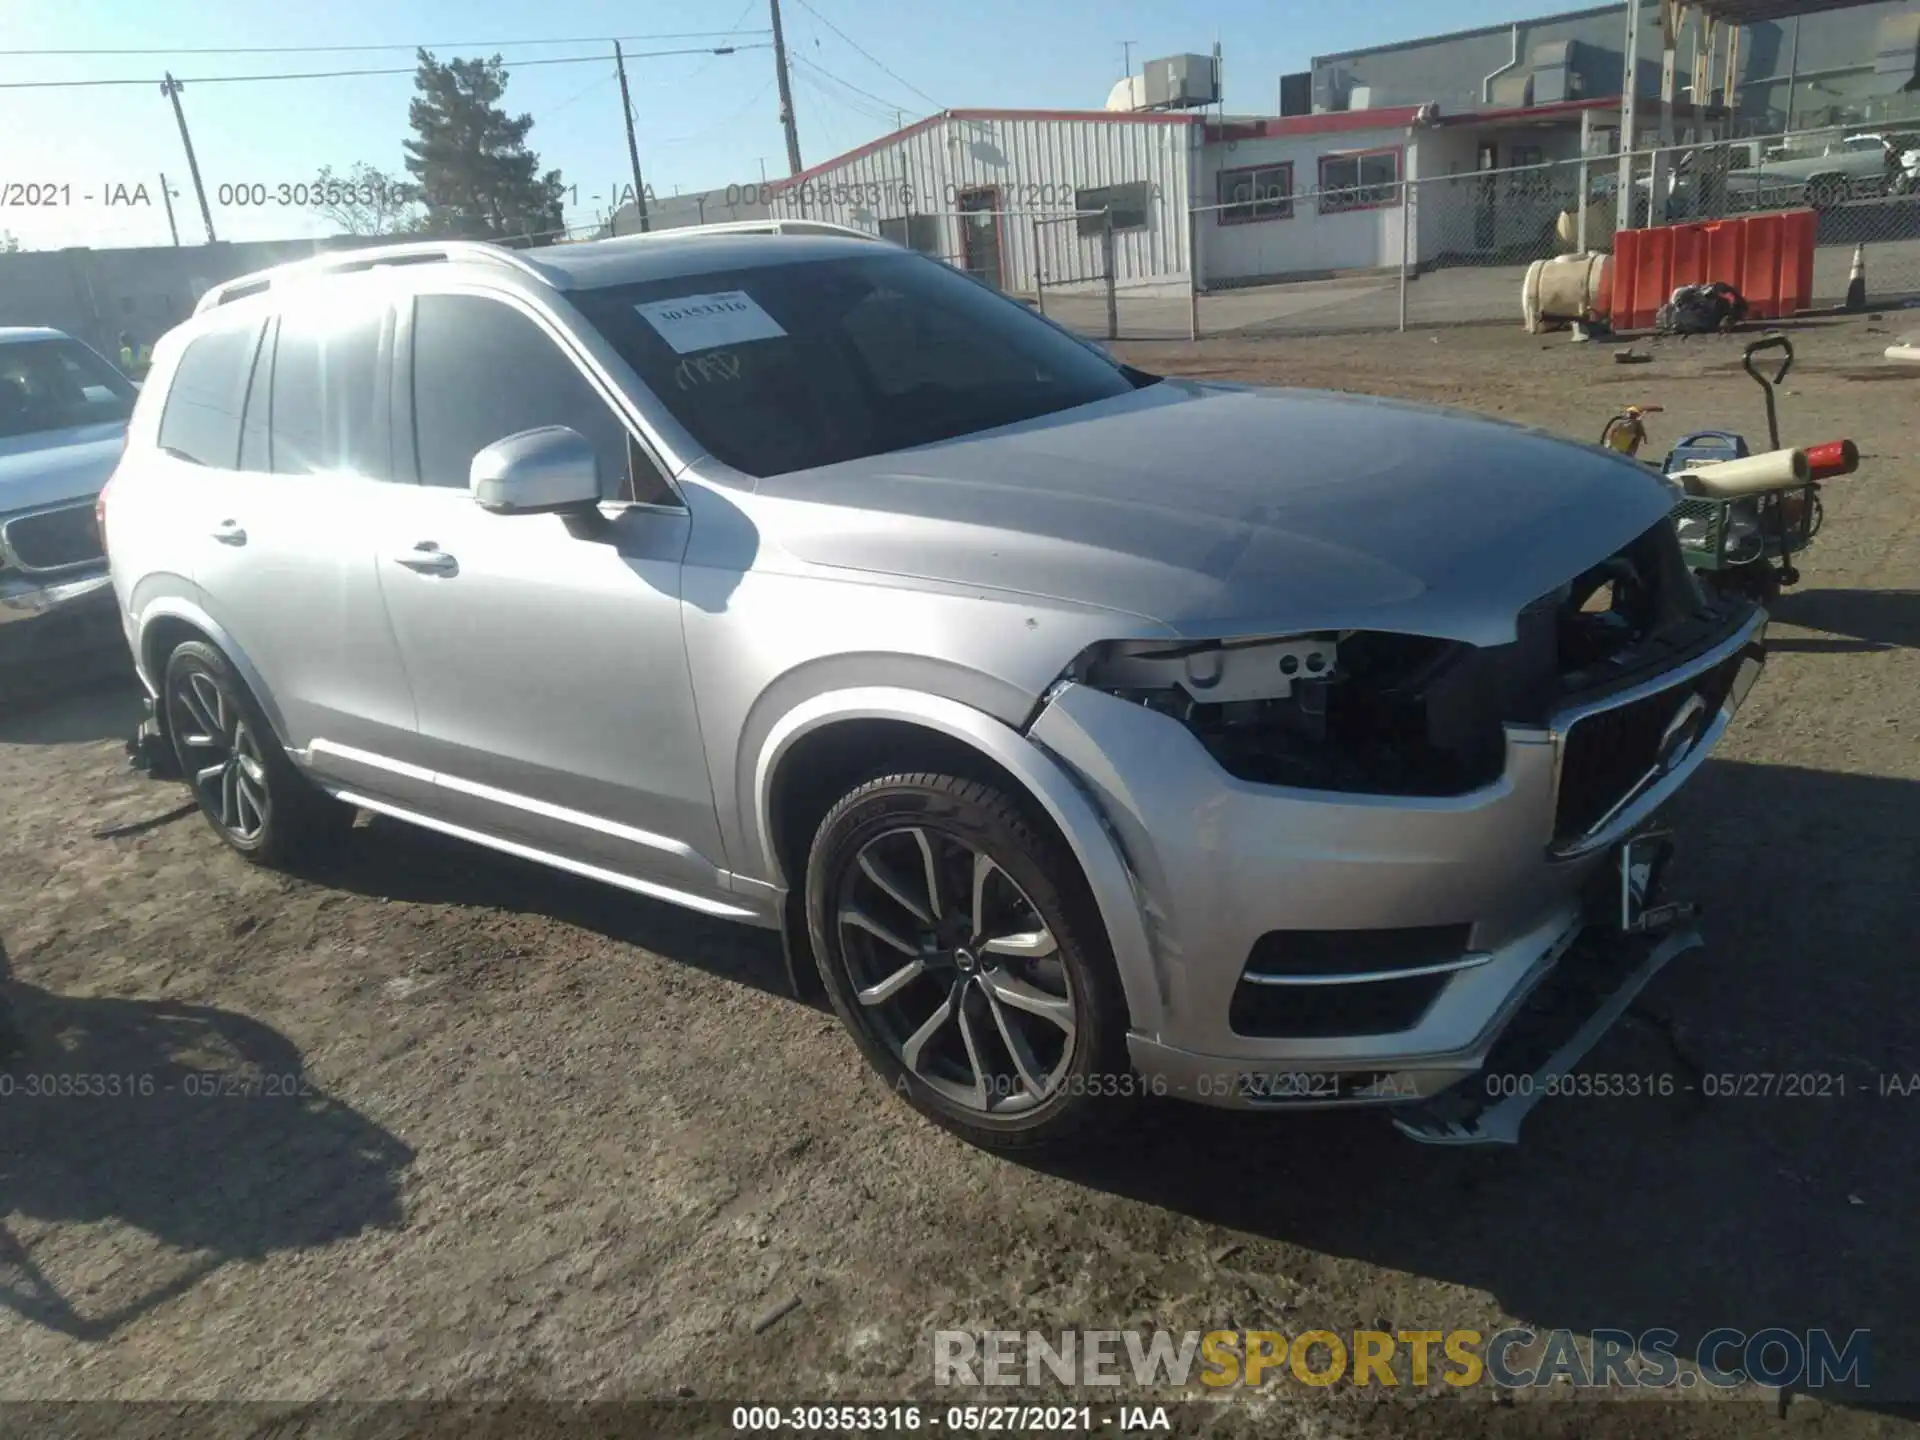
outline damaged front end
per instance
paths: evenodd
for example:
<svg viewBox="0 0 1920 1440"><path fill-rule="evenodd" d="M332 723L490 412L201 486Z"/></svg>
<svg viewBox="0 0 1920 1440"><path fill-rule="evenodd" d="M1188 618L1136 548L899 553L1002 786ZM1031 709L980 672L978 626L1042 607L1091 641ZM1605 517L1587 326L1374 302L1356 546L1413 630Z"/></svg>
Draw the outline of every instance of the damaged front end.
<svg viewBox="0 0 1920 1440"><path fill-rule="evenodd" d="M1570 1069L1671 957L1699 942L1688 908L1658 894L1668 844L1645 827L1723 733L1762 665L1765 614L1746 602L1701 593L1665 520L1520 610L1507 643L1477 647L1452 638L1351 628L1205 641L1126 641L1096 645L1078 657L1032 733L1079 769L1112 821L1156 921L1168 1031L1132 1041L1137 1064L1231 1104L1397 1103L1407 1134L1452 1144L1512 1140L1531 1099L1498 1110L1463 1102L1506 1032L1522 1033L1537 1077ZM1142 718L1141 709L1179 723L1206 758Z"/></svg>
<svg viewBox="0 0 1920 1440"><path fill-rule="evenodd" d="M1739 629L1753 607L1703 594L1682 561L1671 526L1663 520L1616 553L1529 605L1516 618L1513 642L1488 648L1428 636L1352 629L1200 642L1123 641L1100 644L1079 656L1065 678L1168 715L1189 729L1230 776L1259 784L1338 793L1412 797L1460 796L1497 781L1506 760L1508 727L1545 728L1563 712L1667 670ZM1575 774L1579 815L1609 790L1606 775L1592 784Z"/></svg>

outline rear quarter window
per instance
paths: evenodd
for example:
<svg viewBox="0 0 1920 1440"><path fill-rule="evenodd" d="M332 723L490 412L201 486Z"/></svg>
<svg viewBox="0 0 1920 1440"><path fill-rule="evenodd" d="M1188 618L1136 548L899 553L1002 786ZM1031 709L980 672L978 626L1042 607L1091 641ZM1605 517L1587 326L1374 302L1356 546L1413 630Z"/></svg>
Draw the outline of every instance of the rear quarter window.
<svg viewBox="0 0 1920 1440"><path fill-rule="evenodd" d="M260 326L259 320L212 329L188 342L169 385L158 434L158 447L176 458L211 467L231 469L237 465L242 411Z"/></svg>

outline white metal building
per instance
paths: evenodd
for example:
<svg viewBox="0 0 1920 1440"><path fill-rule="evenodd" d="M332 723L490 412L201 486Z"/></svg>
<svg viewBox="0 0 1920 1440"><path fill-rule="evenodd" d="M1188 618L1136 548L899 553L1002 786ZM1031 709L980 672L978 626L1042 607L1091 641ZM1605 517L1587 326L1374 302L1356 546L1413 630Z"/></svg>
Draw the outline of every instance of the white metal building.
<svg viewBox="0 0 1920 1440"><path fill-rule="evenodd" d="M1419 175L1418 153L1424 137L1419 106L1210 124L1200 158L1202 206L1196 225L1203 284L1210 287L1266 279L1399 266L1406 213L1401 182Z"/></svg>
<svg viewBox="0 0 1920 1440"><path fill-rule="evenodd" d="M959 110L933 116L751 195L739 186L746 203L764 202L775 217L823 219L867 229L946 260L1012 293L1034 294L1037 269L1047 291L1104 289L1106 212L1112 212L1114 285L1124 295L1186 294L1193 251L1201 289L1488 258L1544 234L1576 185L1564 164L1555 175L1567 194L1534 195L1538 169L1578 155L1584 138L1594 155L1601 128L1620 126L1618 99L1601 98L1443 114L1433 105L1352 109L1286 117L1210 118L1202 112Z"/></svg>
<svg viewBox="0 0 1920 1440"><path fill-rule="evenodd" d="M1186 290L1187 217L1203 128L1194 113L1142 113L1023 110L953 110L934 116L768 187L772 215L823 219L870 229L950 261L1011 292L1033 293L1039 254L1048 287L1067 287L1105 275L1103 222L1096 213L1112 207L1115 281L1123 287Z"/></svg>

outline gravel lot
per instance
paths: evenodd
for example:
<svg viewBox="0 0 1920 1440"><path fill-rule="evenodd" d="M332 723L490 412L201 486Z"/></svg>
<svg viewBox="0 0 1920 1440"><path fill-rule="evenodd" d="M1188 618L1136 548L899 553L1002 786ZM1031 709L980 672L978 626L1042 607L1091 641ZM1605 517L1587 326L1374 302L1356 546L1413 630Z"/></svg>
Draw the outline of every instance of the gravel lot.
<svg viewBox="0 0 1920 1440"><path fill-rule="evenodd" d="M1411 1145L1377 1116L1235 1117L1160 1102L1101 1155L1034 1169L977 1153L926 1125L872 1082L830 1015L786 998L775 941L383 821L366 826L332 869L294 877L251 870L180 807L185 792L129 773L119 747L135 720L134 691L114 678L0 718L0 938L28 1048L0 1105L0 1400L634 1397L878 1401L933 1395L928 1351L935 1328L1320 1328L1672 1327L1687 1349L1714 1326L1873 1331L1873 1389L1834 1400L1619 1403L1603 1414L1537 1396L1497 1409L1485 1391L1422 1400L1279 1385L1181 1420L1210 1434L1912 1434L1889 1402L1920 1400L1920 1099L1880 1094L1885 1077L1920 1076L1920 376L1878 360L1907 316L1805 325L1783 412L1789 439L1857 438L1864 467L1828 489L1826 529L1776 616L1772 663L1727 743L1681 799L1678 889L1706 904L1709 946L1676 962L1647 996L1703 1071L1845 1076L1845 1098L1551 1099L1514 1152L1466 1154ZM1654 438L1715 424L1764 433L1759 396L1724 338L1653 344L1653 364L1620 368L1603 347L1481 328L1390 336L1127 346L1129 360L1167 371L1385 393L1468 407L1590 438L1629 400L1664 404ZM1595 1072L1673 1072L1667 1039L1631 1022L1589 1058ZM113 1076L154 1093L25 1098L21 1076Z"/></svg>

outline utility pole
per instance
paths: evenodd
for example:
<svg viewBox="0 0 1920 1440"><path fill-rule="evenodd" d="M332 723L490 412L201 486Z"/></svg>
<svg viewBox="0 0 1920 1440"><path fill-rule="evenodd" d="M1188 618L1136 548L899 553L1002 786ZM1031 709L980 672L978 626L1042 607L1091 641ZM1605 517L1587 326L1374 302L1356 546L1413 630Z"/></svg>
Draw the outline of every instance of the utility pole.
<svg viewBox="0 0 1920 1440"><path fill-rule="evenodd" d="M180 244L179 235L173 207L171 203L171 194L166 177L162 171L160 175L160 187L164 202L173 246L177 249Z"/></svg>
<svg viewBox="0 0 1920 1440"><path fill-rule="evenodd" d="M1132 46L1137 42L1129 40L1119 42L1123 49L1123 68L1125 77L1131 79L1132 74L1130 54Z"/></svg>
<svg viewBox="0 0 1920 1440"><path fill-rule="evenodd" d="M616 40L614 44L623 111L623 119L630 159L636 206L641 233L650 232L650 223L635 134L628 84L620 42ZM617 205L614 211L617 223Z"/></svg>
<svg viewBox="0 0 1920 1440"><path fill-rule="evenodd" d="M1615 197L1615 231L1633 228L1635 156L1634 151L1637 128L1639 45L1641 0L1628 0L1625 12L1626 27L1624 44L1621 128Z"/></svg>
<svg viewBox="0 0 1920 1440"><path fill-rule="evenodd" d="M790 175L797 176L803 169L792 102L788 62L783 35L779 0L770 0L772 36L775 57L781 120L784 128Z"/></svg>
<svg viewBox="0 0 1920 1440"><path fill-rule="evenodd" d="M203 184L179 97L182 85L167 72L161 90L170 99L182 140L203 219L209 244L216 243L215 232Z"/></svg>

